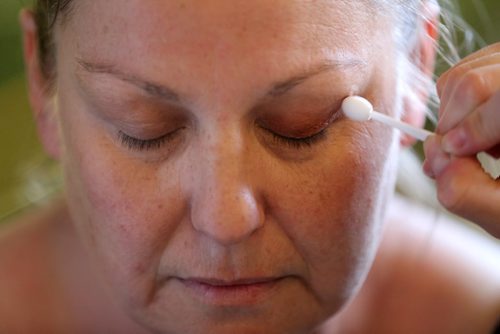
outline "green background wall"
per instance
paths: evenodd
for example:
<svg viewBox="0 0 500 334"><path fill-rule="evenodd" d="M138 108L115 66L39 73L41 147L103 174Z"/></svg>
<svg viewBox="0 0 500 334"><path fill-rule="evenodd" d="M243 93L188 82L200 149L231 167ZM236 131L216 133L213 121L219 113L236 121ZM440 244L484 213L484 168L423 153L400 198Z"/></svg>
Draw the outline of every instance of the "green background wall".
<svg viewBox="0 0 500 334"><path fill-rule="evenodd" d="M31 118L26 96L21 51L20 36L17 21L17 14L20 8L30 1L12 0L0 0L0 219L18 210L30 202L39 199L45 192L45 188L50 185L50 176L42 174L51 169L51 165L44 156L37 141L36 134ZM461 11L466 21L470 23L489 44L500 40L500 0L461 0L460 5Z"/></svg>

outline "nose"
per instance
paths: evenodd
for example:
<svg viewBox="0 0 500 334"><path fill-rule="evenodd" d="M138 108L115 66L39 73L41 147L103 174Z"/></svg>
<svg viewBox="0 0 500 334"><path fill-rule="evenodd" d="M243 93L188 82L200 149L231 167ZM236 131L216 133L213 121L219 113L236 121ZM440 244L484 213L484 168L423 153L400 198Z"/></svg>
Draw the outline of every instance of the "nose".
<svg viewBox="0 0 500 334"><path fill-rule="evenodd" d="M230 140L226 139L214 140L206 145L201 154L202 160L198 155L198 163L196 167L191 204L191 222L195 230L200 232L222 245L230 245L239 243L245 240L263 225L263 210L250 181L252 174L245 162L248 157L246 150L237 140Z"/></svg>

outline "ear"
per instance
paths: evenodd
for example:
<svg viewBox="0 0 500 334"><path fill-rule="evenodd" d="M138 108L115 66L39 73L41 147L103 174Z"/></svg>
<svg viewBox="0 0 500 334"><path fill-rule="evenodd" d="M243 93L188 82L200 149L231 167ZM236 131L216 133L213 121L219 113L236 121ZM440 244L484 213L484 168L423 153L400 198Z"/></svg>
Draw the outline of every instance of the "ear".
<svg viewBox="0 0 500 334"><path fill-rule="evenodd" d="M55 97L49 88L49 81L43 73L39 58L39 54L37 32L37 28L33 12L24 8L20 13L19 20L22 32L24 53L25 68L27 79L28 95L40 139L45 150L52 158L58 159L60 154L59 135Z"/></svg>
<svg viewBox="0 0 500 334"><path fill-rule="evenodd" d="M421 12L423 17L422 21L422 25L413 50L410 55L410 61L414 64L418 64L418 70L420 74L426 76L426 79L432 80L434 70L436 54L436 44L439 36L438 25L439 27L440 8L435 0L428 0L423 2ZM413 97L407 96L404 97L403 102L404 112L402 118L403 121L418 127L423 127L425 123L426 115L425 107L429 98L429 93L426 88L421 85L421 80L413 80L414 83L409 85L409 89L415 93ZM402 134L401 139L401 145L404 147L410 146L416 141L412 137Z"/></svg>

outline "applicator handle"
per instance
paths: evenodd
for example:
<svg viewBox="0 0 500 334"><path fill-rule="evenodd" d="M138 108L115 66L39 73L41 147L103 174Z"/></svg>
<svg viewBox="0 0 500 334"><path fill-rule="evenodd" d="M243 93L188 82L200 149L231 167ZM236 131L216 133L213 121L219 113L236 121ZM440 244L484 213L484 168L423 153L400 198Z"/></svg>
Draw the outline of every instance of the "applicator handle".
<svg viewBox="0 0 500 334"><path fill-rule="evenodd" d="M411 136L421 141L425 141L427 137L433 134L433 133L427 130L415 127L386 115L373 110L371 114L371 119L378 121L392 127L394 127Z"/></svg>

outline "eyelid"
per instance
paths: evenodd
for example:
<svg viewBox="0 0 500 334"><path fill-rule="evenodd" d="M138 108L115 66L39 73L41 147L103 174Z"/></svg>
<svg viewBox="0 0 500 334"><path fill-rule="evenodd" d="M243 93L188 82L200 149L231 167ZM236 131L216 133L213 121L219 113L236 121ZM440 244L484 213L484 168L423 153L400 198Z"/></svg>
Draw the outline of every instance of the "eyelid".
<svg viewBox="0 0 500 334"><path fill-rule="evenodd" d="M325 138L330 127L334 122L344 117L340 109L341 108L333 108L334 112L332 112L331 116L328 120L320 130L312 134L302 137L287 136L276 132L268 128L261 126L260 127L273 136L273 139L277 141L281 144L285 144L294 148L298 149L302 148L309 147Z"/></svg>
<svg viewBox="0 0 500 334"><path fill-rule="evenodd" d="M303 124L304 128L300 129L300 122L290 123L290 129L289 134L283 134L287 131L279 131L273 130L273 127L264 125L263 128L268 129L284 137L288 137L298 139L311 137L329 127L333 123L340 119L344 116L340 106L339 107L336 103L333 107L326 109L331 111L329 111L327 117L322 122L311 125L305 126L307 122Z"/></svg>
<svg viewBox="0 0 500 334"><path fill-rule="evenodd" d="M335 107L329 119L324 124L319 131L317 131L312 134L303 137L287 136L260 125L258 126L273 136L273 139L280 144L285 144L293 148L298 149L305 147L311 147L312 145L325 138L327 131L333 122L344 116L340 109ZM172 131L157 138L147 139L142 139L131 136L120 130L118 133L118 138L121 143L129 149L137 151L147 151L159 149L164 145L173 140L179 131L185 129L185 127L180 127Z"/></svg>

